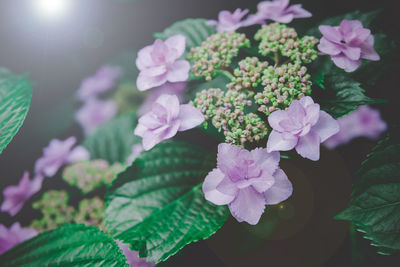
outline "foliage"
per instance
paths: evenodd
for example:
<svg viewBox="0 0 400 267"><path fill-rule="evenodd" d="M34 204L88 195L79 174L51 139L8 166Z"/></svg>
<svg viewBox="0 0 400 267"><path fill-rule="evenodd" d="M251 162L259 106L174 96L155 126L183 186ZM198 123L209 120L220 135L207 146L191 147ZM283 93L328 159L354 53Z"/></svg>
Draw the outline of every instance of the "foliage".
<svg viewBox="0 0 400 267"><path fill-rule="evenodd" d="M215 164L215 160L202 150L185 143L175 142L169 142L160 144L148 152L143 153L127 170L119 175L107 197L106 226L115 237L131 245L134 250L140 251L140 257L147 257L148 261L160 262L165 260L176 253L186 245L192 242L207 238L216 232L226 220L229 213L224 206L216 206L205 200L201 187L202 181L209 171Z"/></svg>

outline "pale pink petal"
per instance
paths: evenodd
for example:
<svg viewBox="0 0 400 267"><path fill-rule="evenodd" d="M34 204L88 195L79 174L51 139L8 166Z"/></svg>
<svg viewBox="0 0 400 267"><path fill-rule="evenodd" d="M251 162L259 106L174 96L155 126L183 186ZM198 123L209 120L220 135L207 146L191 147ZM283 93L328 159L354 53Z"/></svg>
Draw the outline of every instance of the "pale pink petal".
<svg viewBox="0 0 400 267"><path fill-rule="evenodd" d="M176 95L164 94L163 94L156 100L155 104L159 104L160 105L167 111L165 115L167 115L166 119L167 121L168 122L177 118L178 118L179 114L180 106L178 97ZM154 109L157 105L153 105L153 111L158 117L162 116L163 112L156 112Z"/></svg>
<svg viewBox="0 0 400 267"><path fill-rule="evenodd" d="M299 100L293 100L286 112L292 121L297 122L303 122L305 118L306 114L305 108L303 106L300 102Z"/></svg>
<svg viewBox="0 0 400 267"><path fill-rule="evenodd" d="M169 67L167 77L167 80L170 82L182 82L187 80L189 76L190 66L189 62L185 60L180 60L175 62Z"/></svg>
<svg viewBox="0 0 400 267"><path fill-rule="evenodd" d="M285 129L280 126L280 123L281 121L289 119L287 112L282 110L278 110L273 112L268 116L268 121L270 125L273 129L281 132L285 130Z"/></svg>
<svg viewBox="0 0 400 267"><path fill-rule="evenodd" d="M286 24L291 22L294 18L294 14L289 13L289 14L282 15L278 16L271 17L272 20L279 23L283 23Z"/></svg>
<svg viewBox="0 0 400 267"><path fill-rule="evenodd" d="M356 70L361 64L361 60L352 60L343 55L339 55L337 56L333 56L331 57L336 66L343 69L347 72L352 72Z"/></svg>
<svg viewBox="0 0 400 267"><path fill-rule="evenodd" d="M277 132L278 131L273 130L270 135L268 139L267 146L267 150L269 153L275 151L287 151L293 149L296 145L298 141L297 137L293 136L292 138L288 139L284 139L281 133Z"/></svg>
<svg viewBox="0 0 400 267"><path fill-rule="evenodd" d="M256 165L260 166L264 174L266 171L266 173L273 174L278 167L280 159L280 153L278 152L274 152L268 153L267 149L265 148L256 148L250 152Z"/></svg>
<svg viewBox="0 0 400 267"><path fill-rule="evenodd" d="M330 41L329 41L324 37L322 37L319 44L318 43L318 48L322 53L330 55L337 55L341 53L341 50L338 45L335 44Z"/></svg>
<svg viewBox="0 0 400 267"><path fill-rule="evenodd" d="M309 96L304 96L306 97L302 97L299 101L304 108L306 108L310 105L315 103L314 102L313 99Z"/></svg>
<svg viewBox="0 0 400 267"><path fill-rule="evenodd" d="M139 91L143 91L156 87L160 86L167 82L167 76L168 75L164 74L158 76L150 77L145 75L141 72L138 77L137 80L137 87Z"/></svg>
<svg viewBox="0 0 400 267"><path fill-rule="evenodd" d="M319 104L311 104L306 107L306 114L307 112L306 120L311 126L316 124L318 121L320 114L320 108Z"/></svg>
<svg viewBox="0 0 400 267"><path fill-rule="evenodd" d="M134 134L138 136L143 137L145 133L146 133L148 129L143 125L142 124L138 124L135 129L134 132Z"/></svg>
<svg viewBox="0 0 400 267"><path fill-rule="evenodd" d="M136 64L139 70L143 70L150 67L154 66L154 63L151 56L151 53L153 49L153 48L152 44L141 49L138 54L136 61Z"/></svg>
<svg viewBox="0 0 400 267"><path fill-rule="evenodd" d="M205 179L205 180L202 186L202 189L206 199L216 205L224 205L228 204L234 200L235 196L233 195L228 195L221 192L217 190L217 186L222 182L225 176L219 169L215 169L209 173Z"/></svg>
<svg viewBox="0 0 400 267"><path fill-rule="evenodd" d="M365 42L360 45L361 49L361 56L362 58L374 61L376 61L380 60L380 58L379 54L375 51L374 46L374 36L370 35Z"/></svg>
<svg viewBox="0 0 400 267"><path fill-rule="evenodd" d="M251 187L247 187L247 188L239 190L238 194L234 200L229 204L229 208L233 216L240 222L244 221L252 225L256 225L259 221L264 211L266 202L263 194L259 193Z"/></svg>
<svg viewBox="0 0 400 267"><path fill-rule="evenodd" d="M312 131L316 133L320 138L321 142L323 142L332 136L339 132L339 125L337 121L330 115L324 111L320 111L319 118L318 122L312 127Z"/></svg>
<svg viewBox="0 0 400 267"><path fill-rule="evenodd" d="M90 159L90 155L87 149L82 146L76 146L70 153L67 158L67 162L69 163L73 163L75 162L88 160Z"/></svg>
<svg viewBox="0 0 400 267"><path fill-rule="evenodd" d="M257 192L262 193L264 192L273 186L275 182L275 180L274 176L271 175L270 172L263 172L261 176L257 178L248 179L253 187Z"/></svg>
<svg viewBox="0 0 400 267"><path fill-rule="evenodd" d="M241 179L247 170L242 170L240 164L238 164L238 160L242 151L240 147L233 145L223 143L218 145L217 164L218 168L224 173L231 179L236 180Z"/></svg>
<svg viewBox="0 0 400 267"><path fill-rule="evenodd" d="M216 187L218 191L226 195L235 196L237 195L238 189L239 188L238 183L234 183L229 177L225 176L224 178Z"/></svg>
<svg viewBox="0 0 400 267"><path fill-rule="evenodd" d="M172 59L175 60L182 56L185 51L186 41L186 37L183 35L180 34L169 37L165 42L165 43L168 47L170 50L174 50L176 51Z"/></svg>
<svg viewBox="0 0 400 267"><path fill-rule="evenodd" d="M287 199L292 195L293 189L292 184L289 180L287 176L282 169L278 169L274 174L275 182L273 186L267 190L264 194L266 200L266 204L269 205L274 205L286 200Z"/></svg>
<svg viewBox="0 0 400 267"><path fill-rule="evenodd" d="M312 14L308 11L304 9L303 9L301 4L296 4L289 7L285 10L285 12L292 13L294 16L294 18L305 18L312 17Z"/></svg>
<svg viewBox="0 0 400 267"><path fill-rule="evenodd" d="M342 36L338 30L337 28L330 26L324 25L322 25L318 27L324 38L325 38L330 41L337 43L340 43L341 39L342 41Z"/></svg>
<svg viewBox="0 0 400 267"><path fill-rule="evenodd" d="M196 108L191 104L182 104L184 105L180 105L179 119L181 120L181 124L179 130L180 131L185 131L193 128L199 125L204 122L204 116L201 112L201 111Z"/></svg>
<svg viewBox="0 0 400 267"><path fill-rule="evenodd" d="M345 54L345 56L352 60L356 60L360 59L361 53L361 48L357 47L353 47L347 46L341 51Z"/></svg>
<svg viewBox="0 0 400 267"><path fill-rule="evenodd" d="M319 135L311 131L306 135L301 137L300 137L298 142L295 148L298 153L303 157L315 161L319 160L320 156L320 145L321 141Z"/></svg>

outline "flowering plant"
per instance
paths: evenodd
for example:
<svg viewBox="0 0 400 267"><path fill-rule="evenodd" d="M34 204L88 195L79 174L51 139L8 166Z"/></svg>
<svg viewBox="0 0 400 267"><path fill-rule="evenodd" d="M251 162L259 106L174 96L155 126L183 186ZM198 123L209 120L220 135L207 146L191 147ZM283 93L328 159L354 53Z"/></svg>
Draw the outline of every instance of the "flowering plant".
<svg viewBox="0 0 400 267"><path fill-rule="evenodd" d="M288 24L294 20L313 16L300 5L290 5L289 0L272 0L259 3L257 12L249 15L249 10L221 11L217 20L187 19L175 23L163 31L154 34L155 42L137 52L136 66L139 71L134 87L115 86L123 71L109 66L103 68L94 76L85 80L77 94L84 105L75 115L86 136L82 146L73 147L77 139L53 140L35 165L35 178L31 181L26 172L19 185L7 188L4 192L5 200L1 209L15 216L29 197L38 192L45 177L53 177L63 165L69 165L63 172L63 179L70 185L77 187L85 195L107 184L106 204L99 198L85 198L76 210L68 204L68 197L64 191L49 191L34 205L46 218L32 222L32 227L39 231L57 228L27 242L31 248L47 238L73 250L72 245L64 243L58 235L69 233L80 242L84 242L76 233L95 236L114 252L102 258L105 262L115 259L116 265L126 263L122 251L132 265L160 263L175 254L188 244L208 238L219 230L231 215L238 222L257 225L270 208L289 199L296 190L293 180L280 164L281 159L289 161L298 158L315 162L322 159L321 146L332 148L360 135L375 139L387 128L377 112L366 106L385 102L367 96L361 84L369 84L378 78L379 72L372 74L371 69L384 68L385 49L390 47L384 34L376 34L369 29L375 12L364 14L356 12L324 21L302 34ZM371 208L388 215L385 204L398 205L398 192L377 184L377 178L370 174L362 184L352 205L336 218L354 221L379 248L381 253L388 253L400 248L399 239L392 240L386 232L400 230L391 221L383 226L369 217ZM368 159L374 166L363 167L360 175L387 163L378 160L376 154L398 149L386 139ZM24 250L23 245L3 255L8 267L24 261L17 249ZM141 107L131 107L126 102L127 95L136 95L148 90L147 98ZM367 196L372 193L389 195L388 203L374 203ZM110 235L104 235L95 229L78 226L60 226L68 223L83 223L97 226ZM100 94L110 91L117 87L111 99L101 99ZM2 232L15 235L14 224L10 231L1 225ZM59 199L52 207L47 204L51 198ZM25 240L35 234L26 230ZM96 247L102 256L105 248ZM255 30L255 34L249 34L248 27ZM15 242L6 246L2 252L13 246ZM149 263L141 262L138 257L145 258ZM349 125L358 125L353 130Z"/></svg>

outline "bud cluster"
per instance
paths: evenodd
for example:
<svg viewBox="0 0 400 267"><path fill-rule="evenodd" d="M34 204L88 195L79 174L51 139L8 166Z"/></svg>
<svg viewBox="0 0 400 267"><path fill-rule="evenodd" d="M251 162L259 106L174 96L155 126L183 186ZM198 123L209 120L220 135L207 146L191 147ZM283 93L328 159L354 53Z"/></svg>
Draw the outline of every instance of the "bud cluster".
<svg viewBox="0 0 400 267"><path fill-rule="evenodd" d="M195 76L202 77L209 81L216 75L216 70L229 67L232 62L232 59L238 55L240 48L246 47L250 47L250 40L243 34L232 32L227 32L223 33L219 33L212 35L198 47L192 48L187 58L192 62L192 71Z"/></svg>
<svg viewBox="0 0 400 267"><path fill-rule="evenodd" d="M275 67L270 66L263 72L262 83L264 86L263 92L257 93L254 97L255 101L259 106L258 110L268 116L273 111L281 109L285 109L290 105L293 100L302 98L303 96L311 94L311 77L307 72L307 68L297 63L294 64L290 63Z"/></svg>
<svg viewBox="0 0 400 267"><path fill-rule="evenodd" d="M244 110L252 105L250 98L254 97L254 93L250 91L240 92L233 89L228 89L228 91L224 92L220 89L208 89L197 93L193 103L205 116L206 120L211 119L212 124L220 131L222 130L226 138L226 142L244 146L246 142L250 142L258 141L263 138L268 134L268 129L266 123L256 114Z"/></svg>
<svg viewBox="0 0 400 267"><path fill-rule="evenodd" d="M300 63L310 63L318 58L318 52L315 47L319 41L316 37L306 36L300 39L295 29L286 26L285 24L273 23L268 25L263 25L261 29L255 34L255 40L260 41L259 48L260 55L266 56L271 53L279 53L284 56L289 58L292 61Z"/></svg>
<svg viewBox="0 0 400 267"><path fill-rule="evenodd" d="M75 217L74 223L90 225L92 225L102 228L100 229L104 229L104 216L105 216L104 212L106 207L104 201L99 198L100 197L93 197L93 198L81 200L79 204L79 209L76 214Z"/></svg>
<svg viewBox="0 0 400 267"><path fill-rule="evenodd" d="M230 82L227 86L230 89L234 89L238 91L244 88L248 89L252 87L255 88L262 82L261 76L263 72L268 66L268 62L264 61L260 61L257 57L247 57L239 62L239 67L234 70L234 77L231 84Z"/></svg>

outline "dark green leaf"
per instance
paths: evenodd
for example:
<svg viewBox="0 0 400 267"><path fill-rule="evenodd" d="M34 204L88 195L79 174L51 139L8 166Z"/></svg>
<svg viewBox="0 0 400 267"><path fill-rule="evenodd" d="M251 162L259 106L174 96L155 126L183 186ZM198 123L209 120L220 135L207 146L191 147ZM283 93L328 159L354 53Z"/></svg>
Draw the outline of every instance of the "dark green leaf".
<svg viewBox="0 0 400 267"><path fill-rule="evenodd" d="M56 229L45 232L17 246L4 254L0 258L1 266L6 267L12 267L63 266L72 266L76 267L85 266L129 266L124 256L115 241L97 228L80 225L67 225Z"/></svg>
<svg viewBox="0 0 400 267"><path fill-rule="evenodd" d="M216 32L216 26L210 26L206 25L207 19L199 18L189 18L176 22L167 28L162 32L154 33L154 38L159 39L165 40L170 37L177 34L183 34L186 38L186 53L188 53L192 47L196 47L201 45L203 41L205 41L208 37Z"/></svg>
<svg viewBox="0 0 400 267"><path fill-rule="evenodd" d="M316 73L317 74L312 75L312 83L318 86L323 89L325 89L324 82L324 73L320 71Z"/></svg>
<svg viewBox="0 0 400 267"><path fill-rule="evenodd" d="M400 153L400 142L394 145L393 140L399 141L400 137L400 128L395 128L389 135L389 137L380 142L378 145L362 164L361 169L357 172L358 178L355 184L351 202L349 207L334 218L338 219L351 221L357 226L357 230L363 233L365 238L371 240L372 245L379 247L378 253L386 255L396 250L400 250Z"/></svg>
<svg viewBox="0 0 400 267"><path fill-rule="evenodd" d="M7 146L23 124L29 109L31 101L32 93L31 85L25 76L17 76L12 74L5 69L1 69L0 78L0 155Z"/></svg>
<svg viewBox="0 0 400 267"><path fill-rule="evenodd" d="M90 153L92 159L102 159L106 160L111 164L118 162L123 164L132 152L132 146L141 142L140 138L134 135L134 130L137 124L137 118L135 113L127 113L119 116L107 123L103 125L95 132L84 140L83 145Z"/></svg>
<svg viewBox="0 0 400 267"><path fill-rule="evenodd" d="M143 153L141 157L135 161L133 165L124 172L119 175L107 197L106 222L108 229L113 232L115 237L131 244L134 249L140 251L140 257L146 257L150 261L158 262L163 261L176 253L185 246L190 243L207 238L216 232L228 218L229 212L225 206L216 206L205 200L201 187L202 182L208 173L215 165L215 155L211 158L209 154L198 148L185 143L175 142L161 143L148 152Z"/></svg>
<svg viewBox="0 0 400 267"><path fill-rule="evenodd" d="M386 102L383 100L375 99L365 96L365 90L361 88L361 84L349 77L342 71L332 71L325 75L325 85L328 89L333 95L321 98L319 102L321 104L321 108L331 114L334 118L338 118L344 116L353 111L359 106L370 104L374 104Z"/></svg>

